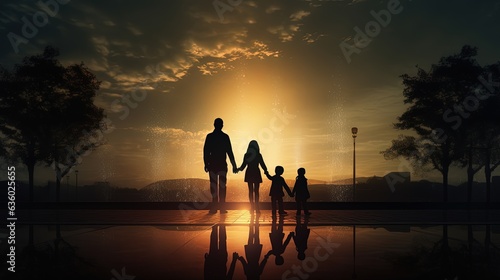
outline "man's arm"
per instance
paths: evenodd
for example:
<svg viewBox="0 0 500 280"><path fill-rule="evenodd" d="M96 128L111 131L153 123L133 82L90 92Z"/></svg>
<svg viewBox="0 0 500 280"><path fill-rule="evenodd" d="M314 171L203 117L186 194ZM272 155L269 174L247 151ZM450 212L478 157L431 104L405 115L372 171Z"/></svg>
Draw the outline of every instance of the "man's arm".
<svg viewBox="0 0 500 280"><path fill-rule="evenodd" d="M229 158L233 168L233 172L236 172L237 170L237 166L232 149L232 147L231 142L229 136L227 136L226 151L227 154Z"/></svg>
<svg viewBox="0 0 500 280"><path fill-rule="evenodd" d="M208 159L210 155L211 147L210 142L209 135L207 135L205 141L203 149L203 153L204 167L205 172L208 172L208 166L209 164Z"/></svg>

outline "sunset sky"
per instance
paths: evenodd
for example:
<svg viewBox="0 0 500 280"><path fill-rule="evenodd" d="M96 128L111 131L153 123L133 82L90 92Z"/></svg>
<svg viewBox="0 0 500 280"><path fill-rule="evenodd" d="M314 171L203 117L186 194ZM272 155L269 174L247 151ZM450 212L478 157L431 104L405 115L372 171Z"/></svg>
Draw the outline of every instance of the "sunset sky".
<svg viewBox="0 0 500 280"><path fill-rule="evenodd" d="M465 43L479 48L478 61L483 65L500 61L500 1L373 0L237 1L115 1L41 0L48 5L44 8L35 1L3 1L0 5L0 64L9 68L26 56L39 53L49 44L59 48L63 65L84 62L102 82L96 104L104 108L114 129L105 135L107 143L85 157L78 168L80 184L106 180L117 186L141 187L158 180L177 178L209 178L203 170L202 149L206 134L213 130L213 120L220 116L225 122L224 131L230 136L238 166L250 140L258 140L266 166L284 165L286 178L294 179L298 167L305 167L309 178L328 181L352 177L352 147L351 126L359 129L356 146L358 176L381 176L391 171L411 171L403 161L386 161L380 153L401 133L391 126L405 109L400 74L416 74L416 65L427 69L443 56L458 53ZM35 172L36 183L43 184L54 177L52 170L39 166ZM364 30L367 25L372 27L370 41L355 42L357 29ZM424 178L439 180L439 173L412 174L412 179ZM463 171L451 174L450 183L464 181ZM27 178L26 168L16 162L20 179ZM230 175L230 180L243 180L244 174ZM352 53L345 55L341 46L350 46ZM385 22L377 23L376 17ZM69 181L74 182L73 172Z"/></svg>

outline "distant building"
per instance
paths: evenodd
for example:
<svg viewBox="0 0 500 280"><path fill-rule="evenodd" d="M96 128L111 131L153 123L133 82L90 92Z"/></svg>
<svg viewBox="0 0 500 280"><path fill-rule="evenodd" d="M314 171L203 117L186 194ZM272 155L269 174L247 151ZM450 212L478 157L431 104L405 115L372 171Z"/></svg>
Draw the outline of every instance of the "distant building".
<svg viewBox="0 0 500 280"><path fill-rule="evenodd" d="M98 187L103 188L108 188L110 187L110 183L106 181L99 181L97 182L96 182L92 185L94 186L100 188Z"/></svg>
<svg viewBox="0 0 500 280"><path fill-rule="evenodd" d="M500 176L492 176L492 186L496 187L496 188L500 187Z"/></svg>

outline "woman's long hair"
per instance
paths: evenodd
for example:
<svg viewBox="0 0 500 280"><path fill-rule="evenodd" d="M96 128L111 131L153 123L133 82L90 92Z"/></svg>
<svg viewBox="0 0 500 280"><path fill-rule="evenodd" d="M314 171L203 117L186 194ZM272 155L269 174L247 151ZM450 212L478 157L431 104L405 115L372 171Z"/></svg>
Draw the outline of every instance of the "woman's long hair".
<svg viewBox="0 0 500 280"><path fill-rule="evenodd" d="M257 155L260 154L260 149L258 144L256 140L251 140L249 143L246 154L245 155L245 160L248 162L254 160Z"/></svg>

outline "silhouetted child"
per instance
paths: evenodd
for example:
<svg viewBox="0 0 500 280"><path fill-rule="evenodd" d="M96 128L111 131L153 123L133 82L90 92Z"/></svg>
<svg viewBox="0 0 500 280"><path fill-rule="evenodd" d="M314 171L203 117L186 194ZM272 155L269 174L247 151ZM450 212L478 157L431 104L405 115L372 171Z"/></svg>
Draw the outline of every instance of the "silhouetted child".
<svg viewBox="0 0 500 280"><path fill-rule="evenodd" d="M260 165L265 172L267 172L267 168L260 153L260 149L257 141L253 140L249 144L247 151L244 156L243 162L241 166L239 167L239 171L243 171L247 167L245 175L244 181L248 183L249 197L251 212L256 211L256 213L260 213L259 204L259 187L262 182L262 178L259 166Z"/></svg>
<svg viewBox="0 0 500 280"><path fill-rule="evenodd" d="M285 215L288 213L283 210L283 198L284 194L283 189L284 187L290 197L294 197L284 179L281 175L282 175L285 169L281 166L276 166L275 171L276 175L270 176L268 172L265 172L265 174L272 182L270 190L271 201L272 205L272 216L276 218L276 206L278 206L279 214L281 215Z"/></svg>
<svg viewBox="0 0 500 280"><path fill-rule="evenodd" d="M307 203L307 199L311 198L310 197L310 194L308 190L307 182L307 178L304 176L306 172L304 168L299 168L297 171L298 175L296 178L296 180L292 193L295 197L297 209L297 211L296 215L300 216L302 208L303 208L305 216L306 215L310 215L311 214L308 210Z"/></svg>
<svg viewBox="0 0 500 280"><path fill-rule="evenodd" d="M284 243L283 240L285 235L283 231L283 217L280 217L278 226L276 224L276 220L273 218L271 232L269 235L272 248L268 253L275 255L275 265L284 265L284 259L282 255L294 234L293 232L290 232L287 238Z"/></svg>
<svg viewBox="0 0 500 280"><path fill-rule="evenodd" d="M310 232L310 229L308 229L308 218L305 219L304 223L301 223L300 217L297 217L296 222L295 234L294 234L293 238L296 248L298 255L297 253L297 258L300 260L304 260L306 256L305 257L305 252L307 248L307 244Z"/></svg>

